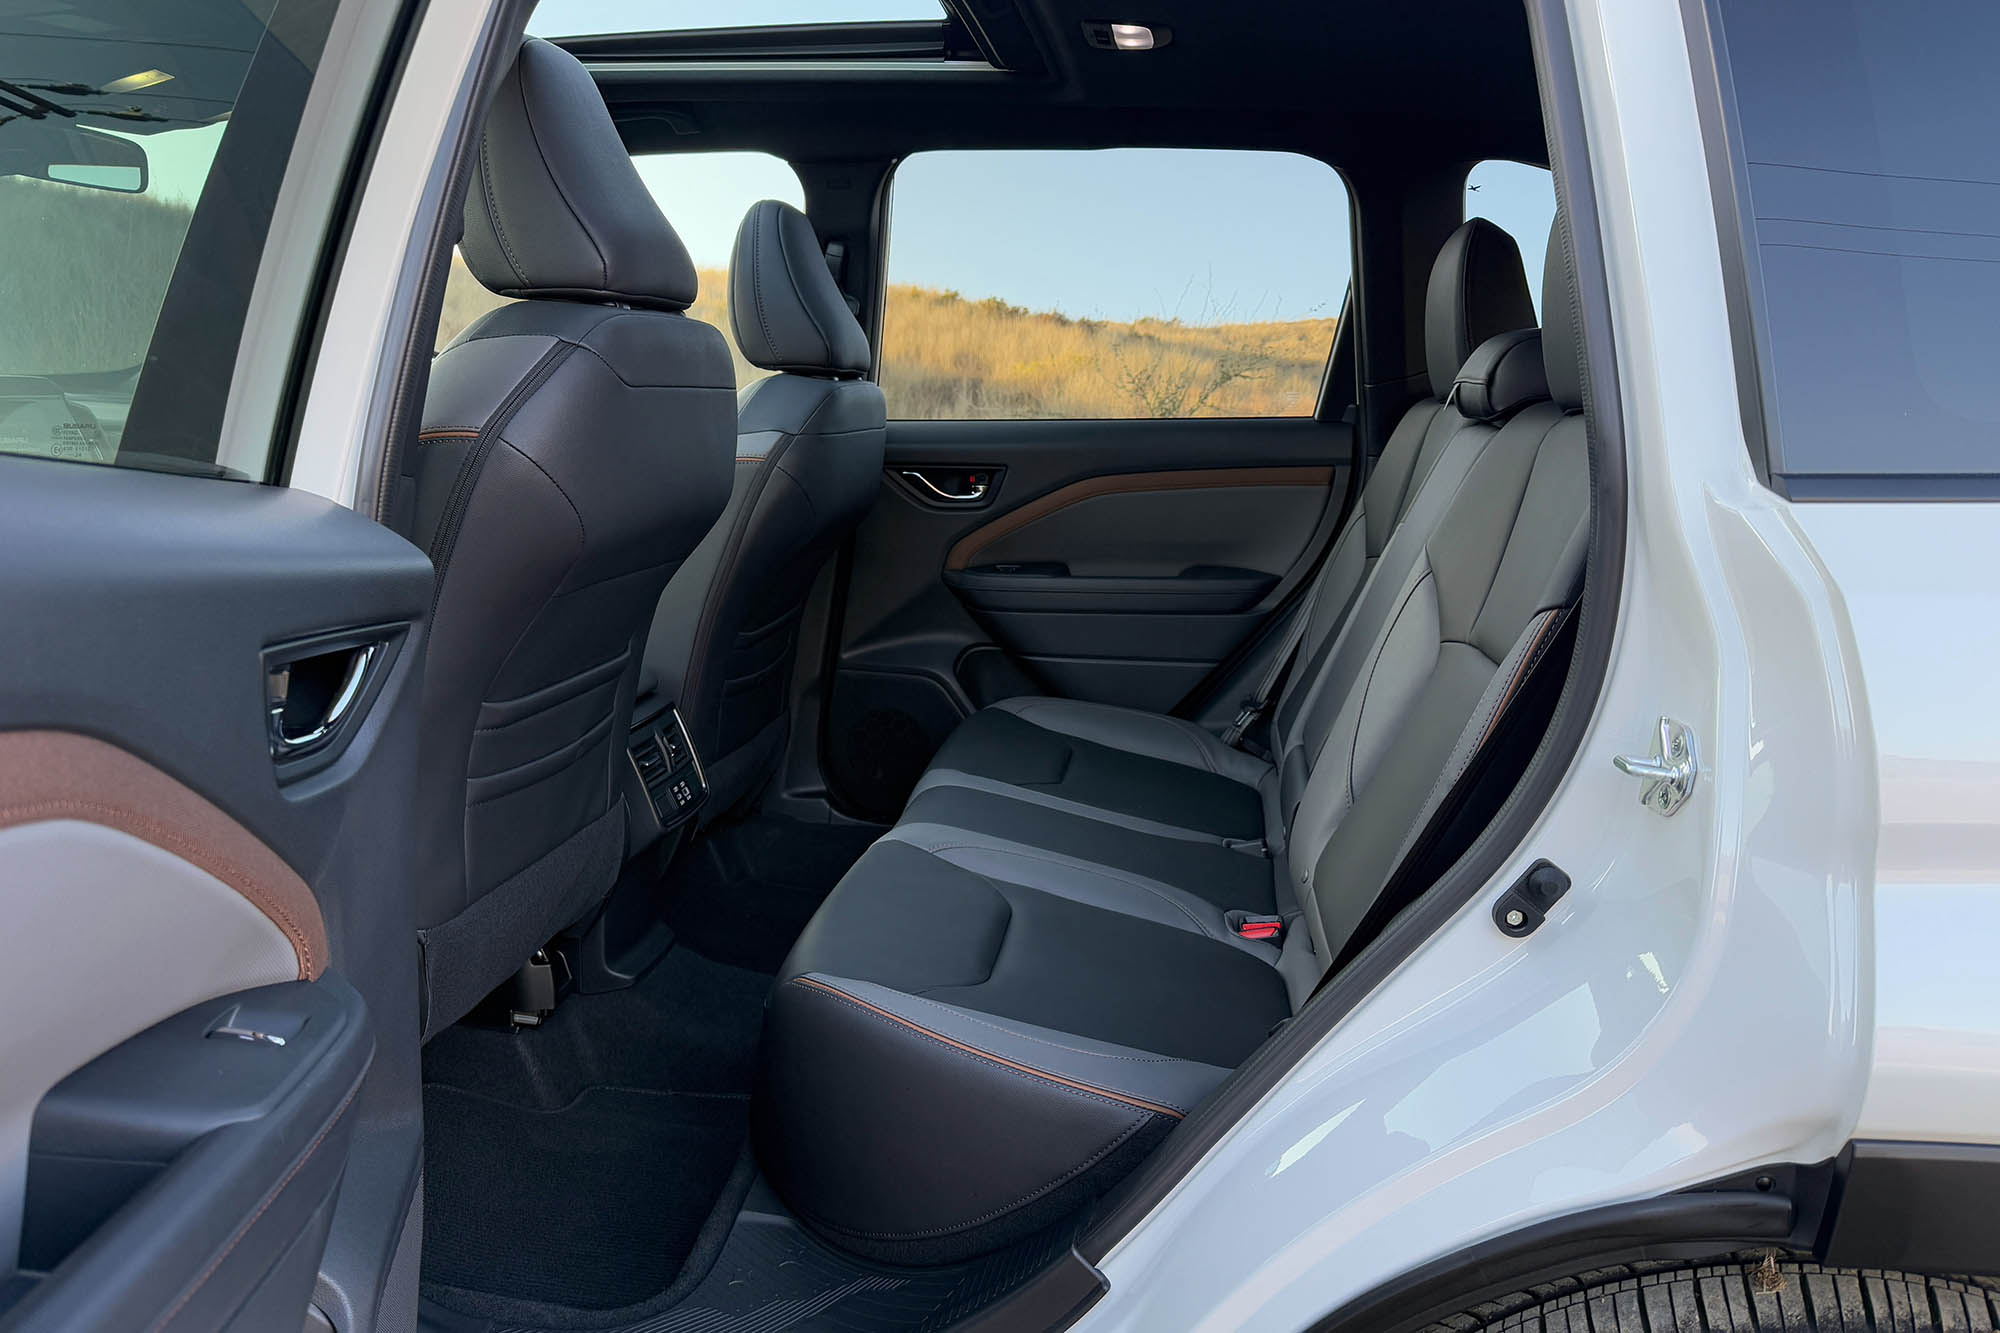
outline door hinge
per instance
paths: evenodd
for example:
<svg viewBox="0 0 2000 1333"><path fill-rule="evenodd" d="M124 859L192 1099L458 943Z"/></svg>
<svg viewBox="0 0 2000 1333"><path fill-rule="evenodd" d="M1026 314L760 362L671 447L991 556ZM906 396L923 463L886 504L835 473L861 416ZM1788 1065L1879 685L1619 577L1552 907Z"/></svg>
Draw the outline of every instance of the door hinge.
<svg viewBox="0 0 2000 1333"><path fill-rule="evenodd" d="M1616 755L1612 761L1620 772L1646 780L1640 795L1641 804L1664 817L1674 815L1693 794L1700 772L1695 736L1687 726L1663 715L1659 720L1656 750L1652 758Z"/></svg>

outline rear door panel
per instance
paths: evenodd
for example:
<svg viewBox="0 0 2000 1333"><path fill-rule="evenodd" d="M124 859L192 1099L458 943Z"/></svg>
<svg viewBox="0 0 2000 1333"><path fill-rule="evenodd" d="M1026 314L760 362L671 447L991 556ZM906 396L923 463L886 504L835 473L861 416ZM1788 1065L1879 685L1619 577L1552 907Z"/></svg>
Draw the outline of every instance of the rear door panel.
<svg viewBox="0 0 2000 1333"><path fill-rule="evenodd" d="M421 639L432 573L423 554L385 528L317 496L240 482L0 457L0 560L8 573L7 613L0 618L0 730L18 747L9 753L56 755L6 772L7 810L0 817L0 932L31 961L0 971L0 1002L21 1019L0 1036L0 1270L21 1264L0 1297L0 1328L142 1328L178 1306L177 1327L285 1327L302 1320L333 1213L348 1142L365 1158L363 1189L381 1194L370 1243L387 1253L415 1184L420 1148L413 923L408 909ZM273 753L268 668L290 645L369 641L379 646L339 726L302 761ZM239 1027L272 1031L286 1043L205 1034L240 1009ZM38 752L18 748L22 732L56 739ZM59 756L93 754L114 758L86 765Z"/></svg>
<svg viewBox="0 0 2000 1333"><path fill-rule="evenodd" d="M882 496L856 535L848 570L838 660L827 715L824 762L832 788L848 809L877 817L892 815L949 729L974 708L1007 695L1037 692L1167 711L1179 704L1251 638L1309 565L1345 497L1352 431L1343 423L1302 419L891 422ZM963 501L940 496L924 479L953 494L984 493Z"/></svg>

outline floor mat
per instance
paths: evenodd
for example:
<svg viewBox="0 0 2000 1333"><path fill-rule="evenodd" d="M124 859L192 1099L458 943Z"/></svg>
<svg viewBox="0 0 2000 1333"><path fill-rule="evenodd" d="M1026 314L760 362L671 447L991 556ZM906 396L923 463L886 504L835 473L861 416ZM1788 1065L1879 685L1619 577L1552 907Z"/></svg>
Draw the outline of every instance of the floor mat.
<svg viewBox="0 0 2000 1333"><path fill-rule="evenodd" d="M425 1286L582 1309L607 1309L633 1304L664 1289L678 1273L742 1150L748 1098L740 1094L698 1094L593 1086L558 1110L521 1107L435 1083L425 1089L426 1141Z"/></svg>
<svg viewBox="0 0 2000 1333"><path fill-rule="evenodd" d="M540 1029L516 1033L458 1024L425 1047L426 1183L424 1294L434 1302L469 1314L561 1324L548 1313L599 1311L650 1300L671 1285L743 1149L753 1062L770 975L722 965L677 945L638 984L620 991L566 997Z"/></svg>
<svg viewBox="0 0 2000 1333"><path fill-rule="evenodd" d="M675 1299L659 1301L594 1326L595 1333L939 1333L1004 1298L1069 1249L1082 1228L1080 1218L994 1254L962 1264L923 1270L874 1266L827 1247L798 1224L762 1181L753 1181L740 1211L732 1216L711 1267ZM562 1328L542 1322L466 1319L430 1306L419 1323L423 1333L562 1333Z"/></svg>
<svg viewBox="0 0 2000 1333"><path fill-rule="evenodd" d="M764 1000L783 958L827 892L880 831L760 817L719 826L680 856L663 885L663 910L677 937L671 950L634 986L608 993L567 995L539 1029L515 1033L460 1024L440 1033L425 1048L426 1183L423 1294L437 1318L465 1316L462 1326L548 1328L617 1325L626 1307L666 1308L671 1288L741 1162L747 1183L747 1110ZM726 1216L687 1276L695 1282L728 1232Z"/></svg>
<svg viewBox="0 0 2000 1333"><path fill-rule="evenodd" d="M854 861L883 831L880 827L812 824L765 815L719 826L706 833L669 875L666 917L680 939L710 959L774 974L813 913Z"/></svg>

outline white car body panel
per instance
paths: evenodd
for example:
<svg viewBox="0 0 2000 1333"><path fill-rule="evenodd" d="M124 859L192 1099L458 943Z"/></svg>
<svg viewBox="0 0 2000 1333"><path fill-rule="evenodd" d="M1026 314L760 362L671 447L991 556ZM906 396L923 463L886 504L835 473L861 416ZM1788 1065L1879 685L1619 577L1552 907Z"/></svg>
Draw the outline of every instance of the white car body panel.
<svg viewBox="0 0 2000 1333"><path fill-rule="evenodd" d="M1871 699L1880 771L1881 830L1876 892L1876 1038L1873 1070L1856 1137L1990 1143L2000 1140L2000 967L1994 951L2000 936L2000 593L1992 574L2000 565L2000 529L1988 504L1801 504L1795 511L1848 601Z"/></svg>
<svg viewBox="0 0 2000 1333"><path fill-rule="evenodd" d="M1499 878L1334 1030L1101 1265L1110 1287L1079 1329L1297 1329L1416 1266L1552 1216L1689 1187L1763 1164L1832 1158L1855 1132L1870 1074L1876 794L1872 729L1848 615L1788 504L1756 481L1738 415L1720 258L1684 38L1675 8L1580 1L1571 11L1612 300L1629 468L1628 550L1618 639L1591 735L1543 821ZM1612 770L1614 753L1647 753L1661 713L1691 725L1704 762L1696 797L1670 820L1640 808L1637 783ZM1556 861L1576 883L1538 933L1516 942L1489 919L1495 894L1539 856Z"/></svg>

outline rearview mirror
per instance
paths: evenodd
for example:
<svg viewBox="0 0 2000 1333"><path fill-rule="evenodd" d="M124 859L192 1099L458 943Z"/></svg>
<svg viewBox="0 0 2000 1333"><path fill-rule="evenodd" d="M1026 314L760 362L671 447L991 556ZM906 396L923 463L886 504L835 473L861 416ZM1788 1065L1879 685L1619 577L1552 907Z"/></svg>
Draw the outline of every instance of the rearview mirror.
<svg viewBox="0 0 2000 1333"><path fill-rule="evenodd" d="M125 193L143 193L148 183L147 155L140 145L128 139L90 130L66 121L34 120L23 116L0 123L0 177L18 176Z"/></svg>

